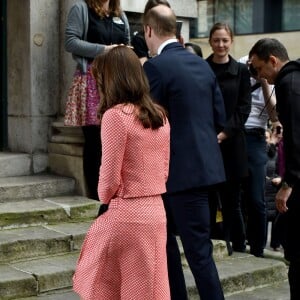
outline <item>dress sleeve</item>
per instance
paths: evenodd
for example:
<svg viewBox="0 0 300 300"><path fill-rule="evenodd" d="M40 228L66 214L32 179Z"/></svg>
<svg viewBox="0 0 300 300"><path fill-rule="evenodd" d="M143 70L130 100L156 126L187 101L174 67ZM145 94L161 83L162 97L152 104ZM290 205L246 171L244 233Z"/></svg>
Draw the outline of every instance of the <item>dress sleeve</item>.
<svg viewBox="0 0 300 300"><path fill-rule="evenodd" d="M98 186L98 193L100 201L104 203L108 204L117 192L121 182L121 177L123 161L125 151L127 136L127 131L123 121L118 111L114 109L110 109L104 113L101 124L102 155Z"/></svg>

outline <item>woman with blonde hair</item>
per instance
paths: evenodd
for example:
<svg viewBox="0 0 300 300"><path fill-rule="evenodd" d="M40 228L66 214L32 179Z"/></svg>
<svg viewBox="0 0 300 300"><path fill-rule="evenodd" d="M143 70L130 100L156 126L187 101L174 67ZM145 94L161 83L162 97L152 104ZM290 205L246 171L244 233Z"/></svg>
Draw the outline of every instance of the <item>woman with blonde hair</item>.
<svg viewBox="0 0 300 300"><path fill-rule="evenodd" d="M130 39L129 26L127 18L120 6L120 0L87 0L76 2L71 8L69 12L65 29L65 50L72 53L73 59L77 62L77 66L67 100L65 116L65 125L70 126L82 126L83 135L85 140L83 152L83 169L86 182L88 197L98 200L97 189L99 168L101 157L101 142L99 138L99 121L97 117L97 110L100 101L94 78L91 75L91 65L95 57L100 54L106 52L120 44L130 44Z"/></svg>
<svg viewBox="0 0 300 300"><path fill-rule="evenodd" d="M216 23L211 27L209 38L209 43L212 49L212 54L206 59L216 76L223 96L227 119L224 128L217 136L221 148L226 175L226 182L219 184L211 194L211 201L212 221L214 222L216 214L217 206L221 207L223 218L223 232L221 236L211 234L213 238L223 238L227 243L229 255L231 255L232 251L245 252L246 246L246 238L245 227L241 209L241 183L248 174L248 170L247 155L244 125L249 115L251 108L251 98L250 75L246 65L238 62L229 54L234 41L233 32L229 25L225 23Z"/></svg>
<svg viewBox="0 0 300 300"><path fill-rule="evenodd" d="M170 128L164 109L152 101L148 82L138 58L130 48L123 46L118 46L107 53L96 58L93 64L93 73L101 94L101 103L99 109L99 115L101 122L101 136L103 151L98 188L99 198L104 204L108 204L108 210L98 217L91 226L84 241L73 280L75 292L79 294L83 300L130 300L134 299L157 300L170 300L170 295L167 268L166 247L166 217L161 194L166 192L166 182L168 175L169 164Z"/></svg>

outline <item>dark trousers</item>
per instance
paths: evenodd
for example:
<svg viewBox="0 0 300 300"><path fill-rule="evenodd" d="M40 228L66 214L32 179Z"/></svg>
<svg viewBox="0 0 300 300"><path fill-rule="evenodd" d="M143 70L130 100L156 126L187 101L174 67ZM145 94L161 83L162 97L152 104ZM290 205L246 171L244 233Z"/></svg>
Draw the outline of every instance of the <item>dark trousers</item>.
<svg viewBox="0 0 300 300"><path fill-rule="evenodd" d="M262 256L266 243L267 236L266 225L267 215L265 197L266 162L267 163L266 143L264 135L246 135L249 177L245 180L243 198L245 202L246 212L246 219L247 237L250 248L250 252L256 256Z"/></svg>
<svg viewBox="0 0 300 300"><path fill-rule="evenodd" d="M194 277L195 281L201 300L224 300L223 293L218 274L212 255L213 247L210 238L210 220L208 200L208 191L198 188L172 194L164 194L163 197L167 218L167 248L168 270L171 294L171 300L184 300L188 299L181 261L180 253L175 235L178 234L181 240L186 258Z"/></svg>
<svg viewBox="0 0 300 300"><path fill-rule="evenodd" d="M281 245L282 227L281 229L280 223L280 219L282 216L283 215L278 212L276 212L275 219L270 222L271 224L271 235L270 246L274 249L279 248ZM267 231L268 229L268 223L267 225ZM275 200L275 195L274 197L274 202Z"/></svg>
<svg viewBox="0 0 300 300"><path fill-rule="evenodd" d="M228 180L227 182L217 185L210 193L209 201L210 203L211 217L211 221L212 227L215 223L216 209L217 207L216 202L219 201L223 217L222 228L221 232L214 234L212 231L212 238L222 239L226 241L229 253L230 256L232 252L231 247L228 243L232 242L233 250L242 252L246 250L246 246L245 239L246 241L245 227L241 207L241 182L238 180Z"/></svg>
<svg viewBox="0 0 300 300"><path fill-rule="evenodd" d="M95 125L90 126L83 126L82 129L85 141L84 145L83 154L83 167L86 184L88 192L88 197L92 199L99 200L98 195L98 191L99 171L101 160L101 146L100 131L100 127Z"/></svg>
<svg viewBox="0 0 300 300"><path fill-rule="evenodd" d="M289 279L290 288L291 296L290 300L296 300L300 299L300 249L299 226L300 198L300 182L298 182L293 186L293 191L287 203L288 209L287 213L282 215L283 219L281 223L282 229L284 232L284 237L282 243L284 250L285 258L290 262L288 275Z"/></svg>

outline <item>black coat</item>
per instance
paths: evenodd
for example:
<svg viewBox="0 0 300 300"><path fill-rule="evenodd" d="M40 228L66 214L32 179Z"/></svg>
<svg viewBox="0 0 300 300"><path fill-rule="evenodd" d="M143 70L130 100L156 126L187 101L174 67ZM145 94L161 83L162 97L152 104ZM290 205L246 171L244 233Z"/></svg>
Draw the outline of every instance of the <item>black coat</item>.
<svg viewBox="0 0 300 300"><path fill-rule="evenodd" d="M285 171L284 180L289 184L294 184L300 181L300 60L288 62L280 71L275 82L275 88L277 103L278 118L283 126L284 153L285 159Z"/></svg>
<svg viewBox="0 0 300 300"><path fill-rule="evenodd" d="M227 179L237 179L245 177L248 173L247 158L247 153L244 129L244 125L251 111L251 92L250 75L246 65L238 62L231 57L224 72L218 74L217 69L219 65L212 62L213 54L206 59L216 74L221 91L223 96L227 118L224 131L229 137L220 144L221 146Z"/></svg>

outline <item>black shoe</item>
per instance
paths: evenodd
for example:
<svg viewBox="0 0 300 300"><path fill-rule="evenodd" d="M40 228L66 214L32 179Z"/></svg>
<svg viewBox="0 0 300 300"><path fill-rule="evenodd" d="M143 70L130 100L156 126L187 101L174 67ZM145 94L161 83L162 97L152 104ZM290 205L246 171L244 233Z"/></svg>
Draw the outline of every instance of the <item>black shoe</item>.
<svg viewBox="0 0 300 300"><path fill-rule="evenodd" d="M250 250L250 254L254 255L256 257L264 258L264 253L260 251L254 251Z"/></svg>
<svg viewBox="0 0 300 300"><path fill-rule="evenodd" d="M234 246L232 247L234 252L236 252L245 253L246 251L246 247L236 247Z"/></svg>
<svg viewBox="0 0 300 300"><path fill-rule="evenodd" d="M226 244L229 257L230 256L233 254L233 250L231 245L229 241L226 241Z"/></svg>

